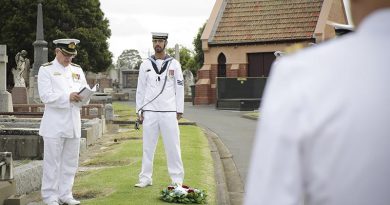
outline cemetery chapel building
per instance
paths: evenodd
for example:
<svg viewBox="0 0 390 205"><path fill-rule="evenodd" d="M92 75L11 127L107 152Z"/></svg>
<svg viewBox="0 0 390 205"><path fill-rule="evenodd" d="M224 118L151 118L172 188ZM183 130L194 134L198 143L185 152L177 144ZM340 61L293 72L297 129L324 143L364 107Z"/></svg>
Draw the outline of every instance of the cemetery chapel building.
<svg viewBox="0 0 390 205"><path fill-rule="evenodd" d="M270 71L271 65L275 59L274 51L282 51L286 48L297 43L307 45L311 43L318 43L336 37L332 23L348 24L343 0L216 0L215 4L201 37L204 54L204 64L197 74L197 78L194 104L211 104L216 103L216 77L231 77L235 78L258 77L268 77Z"/></svg>

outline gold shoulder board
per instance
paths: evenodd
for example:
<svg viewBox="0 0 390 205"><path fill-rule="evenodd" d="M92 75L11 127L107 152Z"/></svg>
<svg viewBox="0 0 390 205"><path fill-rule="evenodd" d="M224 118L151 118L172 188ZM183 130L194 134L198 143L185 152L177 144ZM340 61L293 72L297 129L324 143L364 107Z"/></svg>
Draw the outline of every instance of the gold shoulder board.
<svg viewBox="0 0 390 205"><path fill-rule="evenodd" d="M71 65L77 67L82 67L80 65L73 63L71 63Z"/></svg>
<svg viewBox="0 0 390 205"><path fill-rule="evenodd" d="M41 65L43 66L44 67L54 64L52 62L48 62Z"/></svg>

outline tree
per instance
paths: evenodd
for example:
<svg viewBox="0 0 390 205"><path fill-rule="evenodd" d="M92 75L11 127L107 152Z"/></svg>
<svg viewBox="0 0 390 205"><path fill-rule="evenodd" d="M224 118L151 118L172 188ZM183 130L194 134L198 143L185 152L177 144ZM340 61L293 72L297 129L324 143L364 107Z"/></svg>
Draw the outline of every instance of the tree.
<svg viewBox="0 0 390 205"><path fill-rule="evenodd" d="M192 70L190 71L194 72L195 64L194 56L194 52L185 47L181 45L179 45L180 63L182 67L182 70ZM166 53L167 51L167 54L173 57L175 57L175 48L167 48Z"/></svg>
<svg viewBox="0 0 390 205"><path fill-rule="evenodd" d="M112 54L108 49L108 44L107 39L111 36L111 32L109 28L109 22L100 8L100 4L99 0L43 0L43 15L44 37L48 43L49 55L49 60L54 59L54 46L52 41L59 38L76 38L81 41L78 47L78 55L73 61L81 65L84 70L95 72L105 71L112 63ZM25 0L2 0L0 10L0 44L7 44L7 54L9 57L8 70L15 66L14 56L21 50L27 50L28 53L27 58L33 61L34 52L32 44L35 40L37 12L37 1Z"/></svg>
<svg viewBox="0 0 390 205"><path fill-rule="evenodd" d="M195 69L195 74L196 76L196 71L200 69L203 65L204 61L204 53L202 49L202 45L201 36L204 30L206 24L205 24L201 27L200 27L196 36L193 41L193 44L195 48L195 54L194 58L195 64L194 71Z"/></svg>
<svg viewBox="0 0 390 205"><path fill-rule="evenodd" d="M124 50L120 56L118 58L117 63L117 67L121 68L125 68L139 70L139 68L142 62L142 59L138 51L139 50L131 49L127 49L129 50Z"/></svg>

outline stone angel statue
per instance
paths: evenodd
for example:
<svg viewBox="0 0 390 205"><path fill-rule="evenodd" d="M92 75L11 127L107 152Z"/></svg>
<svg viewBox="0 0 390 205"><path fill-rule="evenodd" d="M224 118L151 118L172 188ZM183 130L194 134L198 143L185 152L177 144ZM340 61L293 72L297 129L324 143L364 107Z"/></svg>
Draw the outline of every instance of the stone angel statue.
<svg viewBox="0 0 390 205"><path fill-rule="evenodd" d="M14 87L26 87L26 83L25 82L23 73L27 71L28 68L30 63L28 58L26 58L27 54L27 51L25 50L21 50L23 51L18 52L15 57L16 67L17 68L13 68L12 71L14 79Z"/></svg>

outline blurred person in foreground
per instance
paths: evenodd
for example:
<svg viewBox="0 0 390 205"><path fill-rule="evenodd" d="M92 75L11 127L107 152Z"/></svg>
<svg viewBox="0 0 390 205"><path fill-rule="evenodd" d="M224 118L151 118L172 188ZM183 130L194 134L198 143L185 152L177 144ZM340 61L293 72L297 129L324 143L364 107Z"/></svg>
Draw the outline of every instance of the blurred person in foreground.
<svg viewBox="0 0 390 205"><path fill-rule="evenodd" d="M260 112L261 112L248 178L244 205L250 205L372 205L390 205L390 125L390 57L388 49L390 48L390 0L350 0L353 19L357 26L356 31L289 56L282 57L274 66L268 83Z"/></svg>

